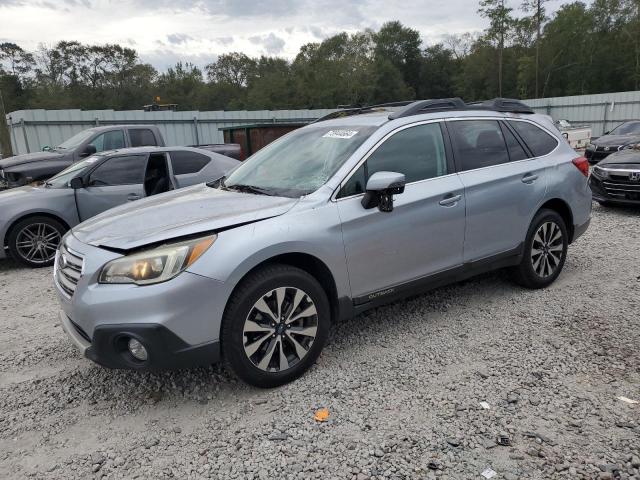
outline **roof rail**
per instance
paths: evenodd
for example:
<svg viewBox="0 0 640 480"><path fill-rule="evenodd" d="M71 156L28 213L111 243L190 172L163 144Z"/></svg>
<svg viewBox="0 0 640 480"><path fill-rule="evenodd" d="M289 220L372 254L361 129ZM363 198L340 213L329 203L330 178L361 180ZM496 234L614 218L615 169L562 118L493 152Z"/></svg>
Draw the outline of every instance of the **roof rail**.
<svg viewBox="0 0 640 480"><path fill-rule="evenodd" d="M454 98L436 99L415 101L410 104L404 109L390 114L388 118L392 120L409 116L437 111L450 110L458 110L466 108L466 105L462 99L456 97Z"/></svg>
<svg viewBox="0 0 640 480"><path fill-rule="evenodd" d="M360 114L369 112L377 108L394 107L398 107L410 105L413 101L409 100L407 101L401 101L384 103L364 106L356 105L338 105L338 110L332 112L317 119L310 123L315 123L327 120Z"/></svg>
<svg viewBox="0 0 640 480"><path fill-rule="evenodd" d="M471 109L488 110L502 112L531 114L535 113L532 108L517 99L502 98L498 97L490 100L476 102L472 102L466 105Z"/></svg>
<svg viewBox="0 0 640 480"><path fill-rule="evenodd" d="M345 108L335 111L317 119L314 123L322 121L370 112L377 108L394 107L406 107L390 113L388 117L391 120L415 115L442 111L461 110L485 110L509 113L531 114L535 113L530 107L519 100L506 98L496 98L488 100L468 103L457 97L451 98L394 102L365 106L356 106Z"/></svg>

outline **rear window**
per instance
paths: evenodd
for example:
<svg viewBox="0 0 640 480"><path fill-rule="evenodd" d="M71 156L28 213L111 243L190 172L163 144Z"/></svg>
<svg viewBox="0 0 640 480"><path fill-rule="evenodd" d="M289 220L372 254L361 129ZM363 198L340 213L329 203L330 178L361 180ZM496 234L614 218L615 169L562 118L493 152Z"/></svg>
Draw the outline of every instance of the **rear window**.
<svg viewBox="0 0 640 480"><path fill-rule="evenodd" d="M172 167L175 175L189 174L198 172L204 168L210 161L210 157L199 153L187 151L176 151L174 152L170 152Z"/></svg>
<svg viewBox="0 0 640 480"><path fill-rule="evenodd" d="M519 134L536 157L542 156L547 154L554 150L558 144L557 139L538 127L530 123L521 121L510 121L509 123Z"/></svg>
<svg viewBox="0 0 640 480"><path fill-rule="evenodd" d="M131 147L150 146L156 146L157 144L155 137L152 131L148 129L130 129L129 134L131 142Z"/></svg>

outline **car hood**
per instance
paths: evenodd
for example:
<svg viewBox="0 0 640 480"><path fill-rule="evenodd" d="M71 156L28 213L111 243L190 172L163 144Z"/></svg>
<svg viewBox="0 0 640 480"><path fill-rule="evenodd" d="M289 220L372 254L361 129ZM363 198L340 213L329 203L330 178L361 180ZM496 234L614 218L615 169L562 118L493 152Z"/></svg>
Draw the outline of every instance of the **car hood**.
<svg viewBox="0 0 640 480"><path fill-rule="evenodd" d="M608 156L599 162L598 163L599 166L603 166L606 165L610 166L615 165L640 165L640 150L630 149L626 150L622 150Z"/></svg>
<svg viewBox="0 0 640 480"><path fill-rule="evenodd" d="M594 140L592 143L597 146L616 146L625 145L633 143L640 143L640 136L636 135L605 135Z"/></svg>
<svg viewBox="0 0 640 480"><path fill-rule="evenodd" d="M35 152L33 153L25 154L9 157L5 159L0 160L0 169L6 169L17 166L30 163L35 162L43 161L51 159L60 159L64 156L55 152Z"/></svg>
<svg viewBox="0 0 640 480"><path fill-rule="evenodd" d="M152 197L112 209L81 224L73 229L73 235L82 242L97 246L123 250L127 250L171 239L204 232L214 231L269 218L283 214L297 203L298 199L249 194L220 190L202 184Z"/></svg>

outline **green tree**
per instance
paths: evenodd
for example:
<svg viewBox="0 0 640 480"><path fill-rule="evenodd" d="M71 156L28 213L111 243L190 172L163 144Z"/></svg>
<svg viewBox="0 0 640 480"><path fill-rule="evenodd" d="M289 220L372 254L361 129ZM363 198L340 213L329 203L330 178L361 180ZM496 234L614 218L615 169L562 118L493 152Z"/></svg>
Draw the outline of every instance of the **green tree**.
<svg viewBox="0 0 640 480"><path fill-rule="evenodd" d="M504 54L505 46L514 23L513 19L511 15L512 9L505 5L505 0L480 0L480 7L478 11L481 15L489 19L490 24L487 30L487 38L493 41L497 44L498 58L498 96L501 97L503 93L503 76Z"/></svg>

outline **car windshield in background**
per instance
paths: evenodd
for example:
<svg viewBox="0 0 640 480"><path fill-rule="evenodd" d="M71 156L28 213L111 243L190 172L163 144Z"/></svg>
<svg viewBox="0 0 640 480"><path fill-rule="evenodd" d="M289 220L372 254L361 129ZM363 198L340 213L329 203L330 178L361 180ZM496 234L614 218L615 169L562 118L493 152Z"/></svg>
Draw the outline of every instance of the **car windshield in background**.
<svg viewBox="0 0 640 480"><path fill-rule="evenodd" d="M299 197L313 192L325 183L360 145L372 134L376 127L351 125L347 127L312 126L297 130L263 148L234 170L224 182L225 188L251 193L293 197Z"/></svg>
<svg viewBox="0 0 640 480"><path fill-rule="evenodd" d="M610 133L611 134L621 135L640 134L640 122L627 122L629 123L624 123L613 129Z"/></svg>
<svg viewBox="0 0 640 480"><path fill-rule="evenodd" d="M73 136L55 148L56 150L60 149L61 150L67 150L75 148L87 140L94 135L95 131L93 129L89 129L81 132Z"/></svg>
<svg viewBox="0 0 640 480"><path fill-rule="evenodd" d="M44 183L47 187L60 188L67 188L70 180L81 174L83 170L100 159L100 156L96 155L87 158L79 162L73 164Z"/></svg>

